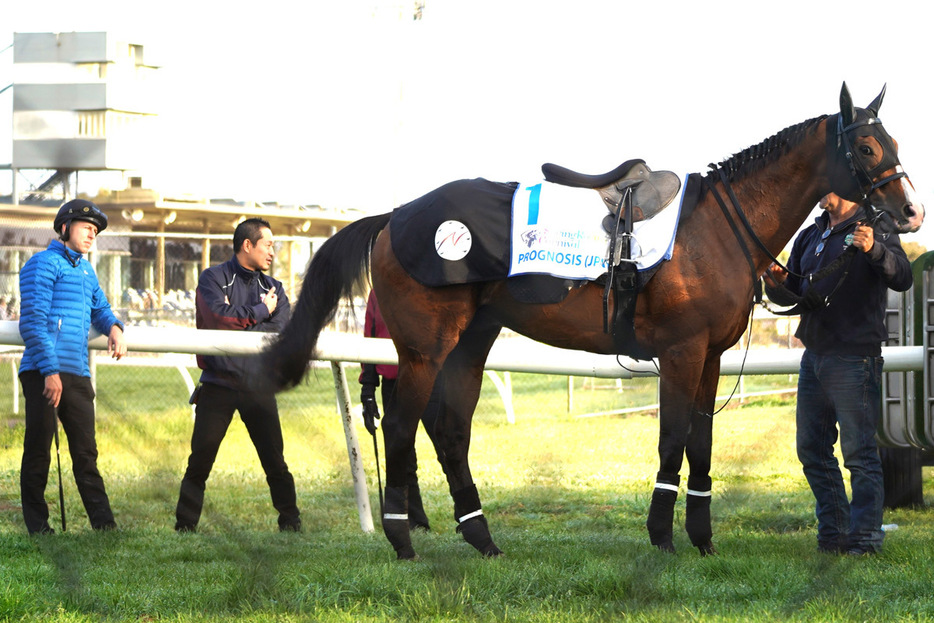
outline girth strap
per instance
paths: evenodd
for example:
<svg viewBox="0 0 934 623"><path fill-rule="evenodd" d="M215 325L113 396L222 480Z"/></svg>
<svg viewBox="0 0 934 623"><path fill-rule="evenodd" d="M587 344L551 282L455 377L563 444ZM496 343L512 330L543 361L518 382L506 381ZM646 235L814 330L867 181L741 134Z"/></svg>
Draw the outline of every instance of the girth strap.
<svg viewBox="0 0 934 623"><path fill-rule="evenodd" d="M603 309L604 333L611 334L611 326L616 327L620 315L620 309L619 302L621 289L631 290L635 288L635 267L631 259L633 219L632 186L625 189L616 208L615 219L615 227L608 251L608 273L603 296ZM608 311L608 302L611 292L614 296L614 318L611 324ZM620 277L624 275L629 275L628 283L623 283ZM618 267L622 273L617 273Z"/></svg>

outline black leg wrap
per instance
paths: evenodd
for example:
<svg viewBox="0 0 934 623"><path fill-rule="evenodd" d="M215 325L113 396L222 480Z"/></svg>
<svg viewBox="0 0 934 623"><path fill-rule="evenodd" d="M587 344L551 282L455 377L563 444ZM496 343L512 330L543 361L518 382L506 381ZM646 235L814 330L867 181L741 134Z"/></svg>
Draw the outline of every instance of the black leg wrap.
<svg viewBox="0 0 934 623"><path fill-rule="evenodd" d="M686 512L685 527L692 544L699 549L702 556L716 553L712 543L712 534L710 504L711 479L707 477L697 477L691 476L688 480L688 493L686 501Z"/></svg>
<svg viewBox="0 0 934 623"><path fill-rule="evenodd" d="M419 487L418 484L408 484L408 505L409 525L410 529L418 529L430 531L429 521L424 509Z"/></svg>
<svg viewBox="0 0 934 623"><path fill-rule="evenodd" d="M411 543L407 511L407 487L392 487L386 486L382 522L384 533L396 552L398 559L414 559L416 555Z"/></svg>
<svg viewBox="0 0 934 623"><path fill-rule="evenodd" d="M670 475L659 472L657 476L656 487L653 492L649 513L646 525L649 532L650 542L661 550L674 553L672 533L672 528L674 517L674 507L677 497L677 487L680 479L678 475Z"/></svg>
<svg viewBox="0 0 934 623"><path fill-rule="evenodd" d="M483 516L478 493L474 484L454 493L455 518L458 522L457 531L461 533L467 543L473 546L484 556L497 556L503 553L495 544L492 539L485 516Z"/></svg>
<svg viewBox="0 0 934 623"><path fill-rule="evenodd" d="M478 492L475 485L471 485L452 493L454 504L454 519L460 523L462 517L481 509L481 505Z"/></svg>

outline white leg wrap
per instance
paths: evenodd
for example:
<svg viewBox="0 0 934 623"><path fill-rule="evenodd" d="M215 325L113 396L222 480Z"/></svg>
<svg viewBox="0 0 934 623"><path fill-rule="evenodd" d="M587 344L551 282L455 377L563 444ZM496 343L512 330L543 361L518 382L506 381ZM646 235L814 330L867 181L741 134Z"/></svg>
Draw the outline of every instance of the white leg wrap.
<svg viewBox="0 0 934 623"><path fill-rule="evenodd" d="M678 485L671 484L667 483L657 482L655 484L655 488L660 489L672 491L676 493L678 492Z"/></svg>
<svg viewBox="0 0 934 623"><path fill-rule="evenodd" d="M385 513L383 516L384 519L389 520L401 520L408 521L408 514Z"/></svg>
<svg viewBox="0 0 934 623"><path fill-rule="evenodd" d="M483 515L482 508L481 510L477 510L467 514L457 519L458 523L462 523L467 520L475 517Z"/></svg>
<svg viewBox="0 0 934 623"><path fill-rule="evenodd" d="M711 491L700 491L688 489L686 494L701 497L711 497Z"/></svg>

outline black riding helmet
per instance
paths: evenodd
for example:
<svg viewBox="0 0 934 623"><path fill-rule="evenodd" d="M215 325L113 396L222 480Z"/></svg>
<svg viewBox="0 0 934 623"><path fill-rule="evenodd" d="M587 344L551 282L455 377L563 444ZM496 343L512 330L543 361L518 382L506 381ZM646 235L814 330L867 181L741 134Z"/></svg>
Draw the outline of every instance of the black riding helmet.
<svg viewBox="0 0 934 623"><path fill-rule="evenodd" d="M78 199L74 199L61 206L57 215L54 220L53 227L58 234L61 235L61 229L63 224L70 224L71 221L76 220L86 221L94 224L97 228L99 233L106 229L108 222L107 216L93 203L85 200ZM67 241L68 235L67 230L62 239Z"/></svg>

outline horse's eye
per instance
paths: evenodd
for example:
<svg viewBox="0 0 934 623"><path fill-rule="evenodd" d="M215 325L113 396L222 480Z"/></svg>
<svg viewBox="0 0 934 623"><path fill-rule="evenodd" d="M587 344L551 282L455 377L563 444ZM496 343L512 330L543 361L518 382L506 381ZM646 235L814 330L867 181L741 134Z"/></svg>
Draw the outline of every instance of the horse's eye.
<svg viewBox="0 0 934 623"><path fill-rule="evenodd" d="M874 153L873 152L872 148L864 145L865 146L860 146L859 149L860 153L865 156L870 156Z"/></svg>

